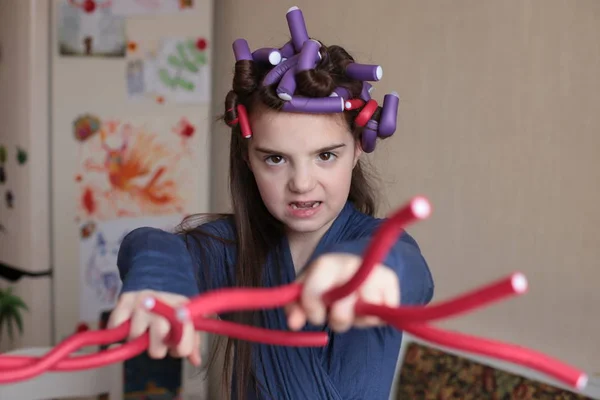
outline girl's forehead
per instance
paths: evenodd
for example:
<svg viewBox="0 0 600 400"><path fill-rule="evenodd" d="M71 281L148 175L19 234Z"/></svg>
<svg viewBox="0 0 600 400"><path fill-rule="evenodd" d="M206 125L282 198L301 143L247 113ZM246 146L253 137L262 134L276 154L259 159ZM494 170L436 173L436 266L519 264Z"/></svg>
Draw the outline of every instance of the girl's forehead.
<svg viewBox="0 0 600 400"><path fill-rule="evenodd" d="M311 144L328 143L332 141L346 141L351 139L351 135L341 115L311 114L280 112L268 111L256 115L252 117L253 142L262 145L267 143L288 144L299 144L306 143Z"/></svg>

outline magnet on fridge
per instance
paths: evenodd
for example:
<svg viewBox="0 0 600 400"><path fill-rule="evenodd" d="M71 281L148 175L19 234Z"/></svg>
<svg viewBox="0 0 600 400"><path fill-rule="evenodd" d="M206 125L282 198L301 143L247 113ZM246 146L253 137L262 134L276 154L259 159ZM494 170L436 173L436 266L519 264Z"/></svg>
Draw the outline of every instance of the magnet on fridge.
<svg viewBox="0 0 600 400"><path fill-rule="evenodd" d="M6 203L8 208L13 208L14 197L12 191L8 190L7 189L5 196Z"/></svg>
<svg viewBox="0 0 600 400"><path fill-rule="evenodd" d="M24 165L26 163L27 159L27 152L23 149L18 147L17 150L17 161L20 165Z"/></svg>
<svg viewBox="0 0 600 400"><path fill-rule="evenodd" d="M92 115L87 114L79 117L75 120L73 124L74 134L75 138L79 141L85 141L97 132L99 131L101 122L99 118Z"/></svg>

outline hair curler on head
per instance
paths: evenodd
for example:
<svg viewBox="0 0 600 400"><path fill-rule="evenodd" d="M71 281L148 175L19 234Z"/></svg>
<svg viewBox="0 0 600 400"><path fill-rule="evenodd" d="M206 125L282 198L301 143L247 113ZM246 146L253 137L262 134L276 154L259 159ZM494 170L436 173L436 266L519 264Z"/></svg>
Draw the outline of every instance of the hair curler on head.
<svg viewBox="0 0 600 400"><path fill-rule="evenodd" d="M304 42L304 43L301 51L299 55L298 62L296 68L297 72L314 69L319 58L320 53L319 52L321 45L318 41L312 40L308 40Z"/></svg>
<svg viewBox="0 0 600 400"><path fill-rule="evenodd" d="M362 92L361 90L360 98L366 102L370 100L371 98L371 93L373 89L372 85L368 82L367 81L363 81Z"/></svg>
<svg viewBox="0 0 600 400"><path fill-rule="evenodd" d="M305 41L309 40L309 38L307 30L302 11L298 7L294 6L289 9L286 14L286 17L288 24L291 37L291 41L296 52L300 52L302 48Z"/></svg>
<svg viewBox="0 0 600 400"><path fill-rule="evenodd" d="M296 65L298 59L298 55L294 55L294 56L283 61L268 72L263 80L263 86L269 86L276 83L281 80L283 76L288 70Z"/></svg>
<svg viewBox="0 0 600 400"><path fill-rule="evenodd" d="M295 6L288 9L286 16L291 38L279 48L271 47L263 47L251 52L245 39L237 39L233 45L236 60L250 60L267 67L262 83L263 86L273 86L276 94L283 102L280 111L289 112L322 114L351 112L355 113L354 126L362 129L361 141L364 152L372 152L375 147L376 139L389 137L395 133L399 101L399 95L395 92L385 95L382 106L377 118L373 118L378 109L377 101L370 96L374 86L369 82L382 80L383 68L376 64L362 64L352 60L340 71L336 71L340 84L327 97L317 98L296 95L296 76L300 73L318 68L322 65L327 69L327 48L319 41L309 37L301 9ZM244 137L251 137L250 130L243 126ZM353 92L358 84L363 84L360 93ZM244 110L241 115L245 116Z"/></svg>
<svg viewBox="0 0 600 400"><path fill-rule="evenodd" d="M292 98L283 105L282 110L288 112L297 112L320 113L341 113L344 109L344 102L343 98L329 97L317 98L313 98L298 96L292 96Z"/></svg>
<svg viewBox="0 0 600 400"><path fill-rule="evenodd" d="M345 100L349 100L352 97L350 91L344 87L336 87L330 96L333 97L341 97Z"/></svg>
<svg viewBox="0 0 600 400"><path fill-rule="evenodd" d="M234 54L236 61L244 60L248 60L252 61L253 57L248 44L246 40L241 38L234 41L232 46Z"/></svg>
<svg viewBox="0 0 600 400"><path fill-rule="evenodd" d="M256 50L252 54L253 60L257 62L267 63L273 65L277 65L282 61L282 56L279 50L274 48L261 48Z"/></svg>
<svg viewBox="0 0 600 400"><path fill-rule="evenodd" d="M361 136L361 145L362 149L365 153L369 153L373 152L376 146L376 142L377 136L378 125L377 121L371 119L367 123L363 129Z"/></svg>
<svg viewBox="0 0 600 400"><path fill-rule="evenodd" d="M383 137L389 137L394 133L396 129L397 117L399 105L399 96L397 92L393 92L385 95L384 98L381 115L379 122L378 136Z"/></svg>
<svg viewBox="0 0 600 400"><path fill-rule="evenodd" d="M292 57L295 53L294 45L291 41L287 41L283 46L278 49L283 58L288 58Z"/></svg>
<svg viewBox="0 0 600 400"><path fill-rule="evenodd" d="M378 81L382 78L383 74L383 70L381 66L377 65L373 65L354 63L350 63L346 68L345 72L348 77L359 80L364 81Z"/></svg>
<svg viewBox="0 0 600 400"><path fill-rule="evenodd" d="M297 68L293 67L288 69L279 82L279 84L276 90L277 94L279 98L285 101L290 101L295 92L296 86L295 73L296 75L296 69Z"/></svg>

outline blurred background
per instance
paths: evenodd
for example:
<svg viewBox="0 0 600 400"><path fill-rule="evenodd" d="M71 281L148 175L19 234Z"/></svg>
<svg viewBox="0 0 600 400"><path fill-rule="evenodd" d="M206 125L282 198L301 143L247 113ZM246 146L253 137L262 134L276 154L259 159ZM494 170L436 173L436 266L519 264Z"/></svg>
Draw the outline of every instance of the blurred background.
<svg viewBox="0 0 600 400"><path fill-rule="evenodd" d="M600 372L600 295L599 242L600 208L600 2L592 0L396 0L264 1L205 0L161 2L126 1L0 0L0 259L5 276L0 285L6 294L8 288L28 306L22 313L23 329L1 335L0 350L53 345L79 329L96 328L113 305L120 288L114 265L120 237L139 225L169 228L191 212L229 212L228 175L229 128L214 119L224 111L224 97L231 85L234 60L231 44L236 38L246 38L251 48L282 46L290 38L285 13L294 4L302 9L310 37L345 47L359 62L383 66L383 80L374 84L373 97L381 103L385 94L396 90L401 97L397 132L367 157L380 176L382 197L380 217L418 193L429 197L435 209L430 219L409 229L418 241L435 277L437 302L519 270L526 274L531 286L527 294L448 321L439 321L438 326L522 345L561 359L593 373ZM218 369L205 383L217 382Z"/></svg>

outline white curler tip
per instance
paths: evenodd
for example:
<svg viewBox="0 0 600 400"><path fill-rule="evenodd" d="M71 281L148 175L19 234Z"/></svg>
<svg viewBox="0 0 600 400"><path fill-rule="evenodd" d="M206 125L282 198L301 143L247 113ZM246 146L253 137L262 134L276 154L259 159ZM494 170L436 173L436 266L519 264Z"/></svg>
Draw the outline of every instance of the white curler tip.
<svg viewBox="0 0 600 400"><path fill-rule="evenodd" d="M286 101L291 101L292 98L291 95L290 95L286 93L278 93L278 97L283 100Z"/></svg>
<svg viewBox="0 0 600 400"><path fill-rule="evenodd" d="M278 51L274 51L269 54L269 62L273 65L277 65L281 62L282 58L281 53Z"/></svg>
<svg viewBox="0 0 600 400"><path fill-rule="evenodd" d="M515 273L511 279L512 286L515 292L520 294L526 292L528 288L528 282L524 274L520 273Z"/></svg>
<svg viewBox="0 0 600 400"><path fill-rule="evenodd" d="M581 390L585 389L588 383L588 377L586 374L582 374L577 380L576 385L577 389L581 391Z"/></svg>
<svg viewBox="0 0 600 400"><path fill-rule="evenodd" d="M322 43L319 41L315 39L309 39L309 40L314 42L318 44L319 46L319 50L322 46ZM322 55L321 55L320 51L317 51L317 55L320 60L322 59Z"/></svg>
<svg viewBox="0 0 600 400"><path fill-rule="evenodd" d="M186 322L189 318L189 314L186 308L185 307L181 307L176 310L176 317L178 321L182 322Z"/></svg>
<svg viewBox="0 0 600 400"><path fill-rule="evenodd" d="M349 109L351 107L351 103L349 102L345 102L345 109Z"/></svg>
<svg viewBox="0 0 600 400"><path fill-rule="evenodd" d="M411 205L411 209L413 213L417 218L422 219L427 218L431 213L431 206L429 202L426 198L422 197L417 197L412 200Z"/></svg>
<svg viewBox="0 0 600 400"><path fill-rule="evenodd" d="M378 66L376 69L376 76L377 80L381 80L381 79L383 75L383 70L381 66Z"/></svg>
<svg viewBox="0 0 600 400"><path fill-rule="evenodd" d="M156 303L154 298L150 297L149 297L144 300L143 304L145 308L150 310L150 309L154 308L154 307Z"/></svg>
<svg viewBox="0 0 600 400"><path fill-rule="evenodd" d="M395 91L393 91L389 94L398 98L399 98L399 94Z"/></svg>
<svg viewBox="0 0 600 400"><path fill-rule="evenodd" d="M297 6L293 6L291 7L287 10L286 14L296 10L300 10L299 9Z"/></svg>

